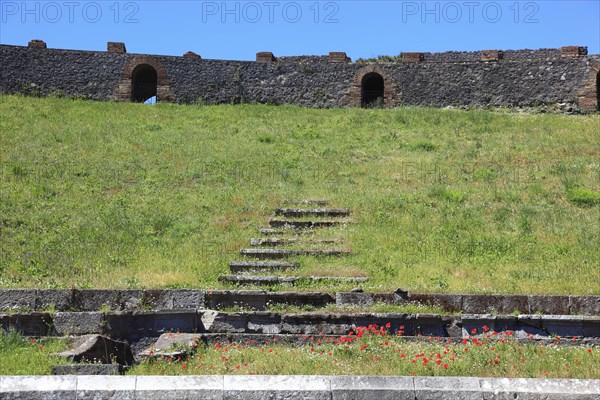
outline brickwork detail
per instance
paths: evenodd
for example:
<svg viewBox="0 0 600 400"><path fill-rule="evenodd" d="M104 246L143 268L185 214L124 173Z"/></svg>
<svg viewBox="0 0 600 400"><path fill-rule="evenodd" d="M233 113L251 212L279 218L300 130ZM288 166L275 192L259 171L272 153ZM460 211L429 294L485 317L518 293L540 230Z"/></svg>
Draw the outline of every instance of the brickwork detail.
<svg viewBox="0 0 600 400"><path fill-rule="evenodd" d="M36 39L29 41L28 46L28 47L33 48L47 48L45 41L41 40L37 40Z"/></svg>
<svg viewBox="0 0 600 400"><path fill-rule="evenodd" d="M583 88L579 94L579 105L582 110L590 112L600 110L599 97L598 89L600 77L600 63L598 63L593 65L589 72L588 77L585 83Z"/></svg>
<svg viewBox="0 0 600 400"><path fill-rule="evenodd" d="M108 52L119 53L126 53L126 50L125 43L121 42L108 42L107 45L107 50Z"/></svg>
<svg viewBox="0 0 600 400"><path fill-rule="evenodd" d="M351 60L347 55L345 52L329 52L328 58L328 62L333 63L343 63L350 62Z"/></svg>
<svg viewBox="0 0 600 400"><path fill-rule="evenodd" d="M381 66L373 64L360 69L355 75L352 87L350 89L349 96L351 104L350 105L354 107L361 107L362 101L362 87L363 79L367 74L374 73L378 74L383 78L384 86L384 94L383 103L384 107L392 107L397 104L400 100L401 95L399 90L397 88L395 83Z"/></svg>
<svg viewBox="0 0 600 400"><path fill-rule="evenodd" d="M157 72L157 102L174 102L174 96L170 87L169 79L165 68L158 60L150 56L136 56L128 61L125 66L123 74L119 81L114 97L118 101L128 102L131 101L132 95L132 83L133 73L136 68L141 65L149 65Z"/></svg>
<svg viewBox="0 0 600 400"><path fill-rule="evenodd" d="M402 61L407 62L420 62L424 61L424 53L418 52L403 52L402 55Z"/></svg>
<svg viewBox="0 0 600 400"><path fill-rule="evenodd" d="M349 61L344 52L332 52L328 55L276 57L270 52L259 52L256 59L263 62L227 60L204 60L192 52L177 57L173 56L126 54L124 47L114 46L111 51L88 51L53 49L38 51L35 47L44 47L43 41L32 41L28 47L0 45L0 92L8 94L34 90L40 96L60 92L69 97L80 97L93 100L131 101L134 94L139 101L144 95L156 93L160 101L214 104L238 102L284 104L324 108L361 106L361 86L364 78L365 99L369 104L389 107L408 106L446 107L471 106L526 107L551 106L553 111L564 112L593 111L597 109L597 77L600 55L585 55L588 49L578 46L551 49L429 53L403 53L404 61L363 63ZM137 92L143 81L150 85L149 92ZM132 94L133 76L136 84Z"/></svg>
<svg viewBox="0 0 600 400"><path fill-rule="evenodd" d="M256 61L259 62L271 62L276 61L276 57L274 56L272 52L257 52L256 55Z"/></svg>
<svg viewBox="0 0 600 400"><path fill-rule="evenodd" d="M574 57L583 56L588 54L588 50L587 47L583 46L564 46L560 48L561 54L561 56L566 57Z"/></svg>
<svg viewBox="0 0 600 400"><path fill-rule="evenodd" d="M480 56L481 61L487 62L494 61L498 61L504 59L504 52L499 50L485 50L481 51Z"/></svg>

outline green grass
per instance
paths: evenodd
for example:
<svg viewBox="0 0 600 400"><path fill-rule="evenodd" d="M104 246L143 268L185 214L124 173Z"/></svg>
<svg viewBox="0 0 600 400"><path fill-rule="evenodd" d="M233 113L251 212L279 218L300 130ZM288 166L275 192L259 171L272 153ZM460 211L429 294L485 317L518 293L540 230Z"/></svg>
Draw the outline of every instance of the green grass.
<svg viewBox="0 0 600 400"><path fill-rule="evenodd" d="M27 339L22 337L14 331L6 332L0 329L0 375L49 375L53 365L67 364L66 361L52 354L66 350L66 344L64 340L60 339Z"/></svg>
<svg viewBox="0 0 600 400"><path fill-rule="evenodd" d="M302 273L370 276L364 290L393 290L399 287L413 291L441 292L599 295L600 274L600 206L597 199L600 188L600 116L533 115L417 108L390 110L335 109L327 110L256 105L193 106L102 103L63 99L2 96L0 100L0 247L0 287L91 288L230 287L216 282L219 274L228 274L228 264L267 221L273 210L288 198L324 198L352 210L352 223L331 233L355 253L339 260L302 258ZM301 286L301 289L351 289L355 284Z"/></svg>
<svg viewBox="0 0 600 400"><path fill-rule="evenodd" d="M600 362L600 350L596 347L576 346L570 347L533 344L521 344L504 336L489 335L497 340L482 338L458 344L446 343L444 339L426 338L417 342L411 342L393 334L376 334L368 331L360 338L347 336L343 343L336 343L326 336L305 337L306 343L292 346L275 342L264 345L220 343L208 346L201 344L188 348L190 355L178 359L152 358L133 367L127 374L140 375L191 375L239 374L366 375L474 376L499 377L534 377L596 379L600 378L600 372L597 367ZM67 348L67 341L63 338L30 339L22 337L14 332L7 333L0 331L0 375L49 375L53 365L65 364L69 362L52 355Z"/></svg>
<svg viewBox="0 0 600 400"><path fill-rule="evenodd" d="M207 347L200 344L191 356L175 359L162 357L148 360L133 368L129 373L136 375L250 374L259 375L394 375L451 376L599 379L600 375L597 365L600 361L600 351L596 348L589 348L581 346L565 347L530 344L521 344L504 336L495 336L500 342L481 338L458 344L448 344L443 339L427 338L419 342L411 342L394 335L379 335L367 334L361 338L347 337L355 340L335 343L325 336L306 337L306 344L293 346L274 343L263 345L218 343Z"/></svg>

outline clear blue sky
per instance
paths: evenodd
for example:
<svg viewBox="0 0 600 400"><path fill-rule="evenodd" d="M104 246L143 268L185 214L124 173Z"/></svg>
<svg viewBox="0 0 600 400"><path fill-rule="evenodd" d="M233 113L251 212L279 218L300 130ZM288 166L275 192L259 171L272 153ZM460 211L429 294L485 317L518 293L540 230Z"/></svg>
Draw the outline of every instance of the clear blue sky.
<svg viewBox="0 0 600 400"><path fill-rule="evenodd" d="M0 44L26 45L30 39L43 39L51 48L105 50L107 41L124 41L130 53L180 55L190 50L200 54L203 58L253 60L257 51L271 51L276 55L297 55L326 54L330 51L346 51L351 58L398 54L403 51L427 51L542 48L570 45L587 45L591 54L600 54L600 0L540 1L475 1L363 1L268 0L246 1L174 1L156 0L130 1L102 0L90 1L68 0L46 1L0 0Z"/></svg>

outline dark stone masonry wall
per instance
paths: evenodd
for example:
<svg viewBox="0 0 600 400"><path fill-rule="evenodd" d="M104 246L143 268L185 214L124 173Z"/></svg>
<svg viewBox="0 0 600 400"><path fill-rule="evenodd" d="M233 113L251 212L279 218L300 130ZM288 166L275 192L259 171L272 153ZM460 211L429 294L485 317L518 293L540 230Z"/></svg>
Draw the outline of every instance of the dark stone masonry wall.
<svg viewBox="0 0 600 400"><path fill-rule="evenodd" d="M596 79L600 66L600 55L563 56L560 49L505 51L501 60L494 62L483 62L479 52L422 53L422 62L369 63L331 62L331 56L273 57L273 61L251 61L206 60L194 55L185 57L140 55L123 52L97 52L0 45L0 92L48 95L54 93L97 100L127 100L130 96L132 72L137 65L149 63L159 70L159 100L183 103L200 102L209 104L242 102L298 105L314 107L359 107L361 103L361 82L364 75L374 73L381 75L385 84L384 105L390 107L409 105L444 106L484 105L514 107L564 103L573 108L591 112L598 108Z"/></svg>

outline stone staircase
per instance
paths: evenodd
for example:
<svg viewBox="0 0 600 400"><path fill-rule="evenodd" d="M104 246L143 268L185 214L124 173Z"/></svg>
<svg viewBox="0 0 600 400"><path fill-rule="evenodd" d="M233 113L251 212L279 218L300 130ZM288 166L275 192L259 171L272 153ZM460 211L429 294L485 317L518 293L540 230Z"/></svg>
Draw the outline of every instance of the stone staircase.
<svg viewBox="0 0 600 400"><path fill-rule="evenodd" d="M282 272L298 269L301 265L299 261L292 260L299 257L316 257L320 258L335 257L343 257L352 253L348 250L343 248L343 239L331 237L320 238L314 238L317 232L322 233L326 229L343 229L344 225L349 223L350 210L346 208L328 208L329 203L325 200L288 200L284 202L285 207L277 208L269 221L269 226L260 230L261 237L249 238L250 247L241 249L240 254L244 260L230 262L230 270L232 275L219 276L219 282L241 285L252 285L257 286L283 284L288 285L309 281L323 281L364 282L368 278L362 277L345 277L323 276L281 275ZM272 273L267 276L263 273Z"/></svg>

